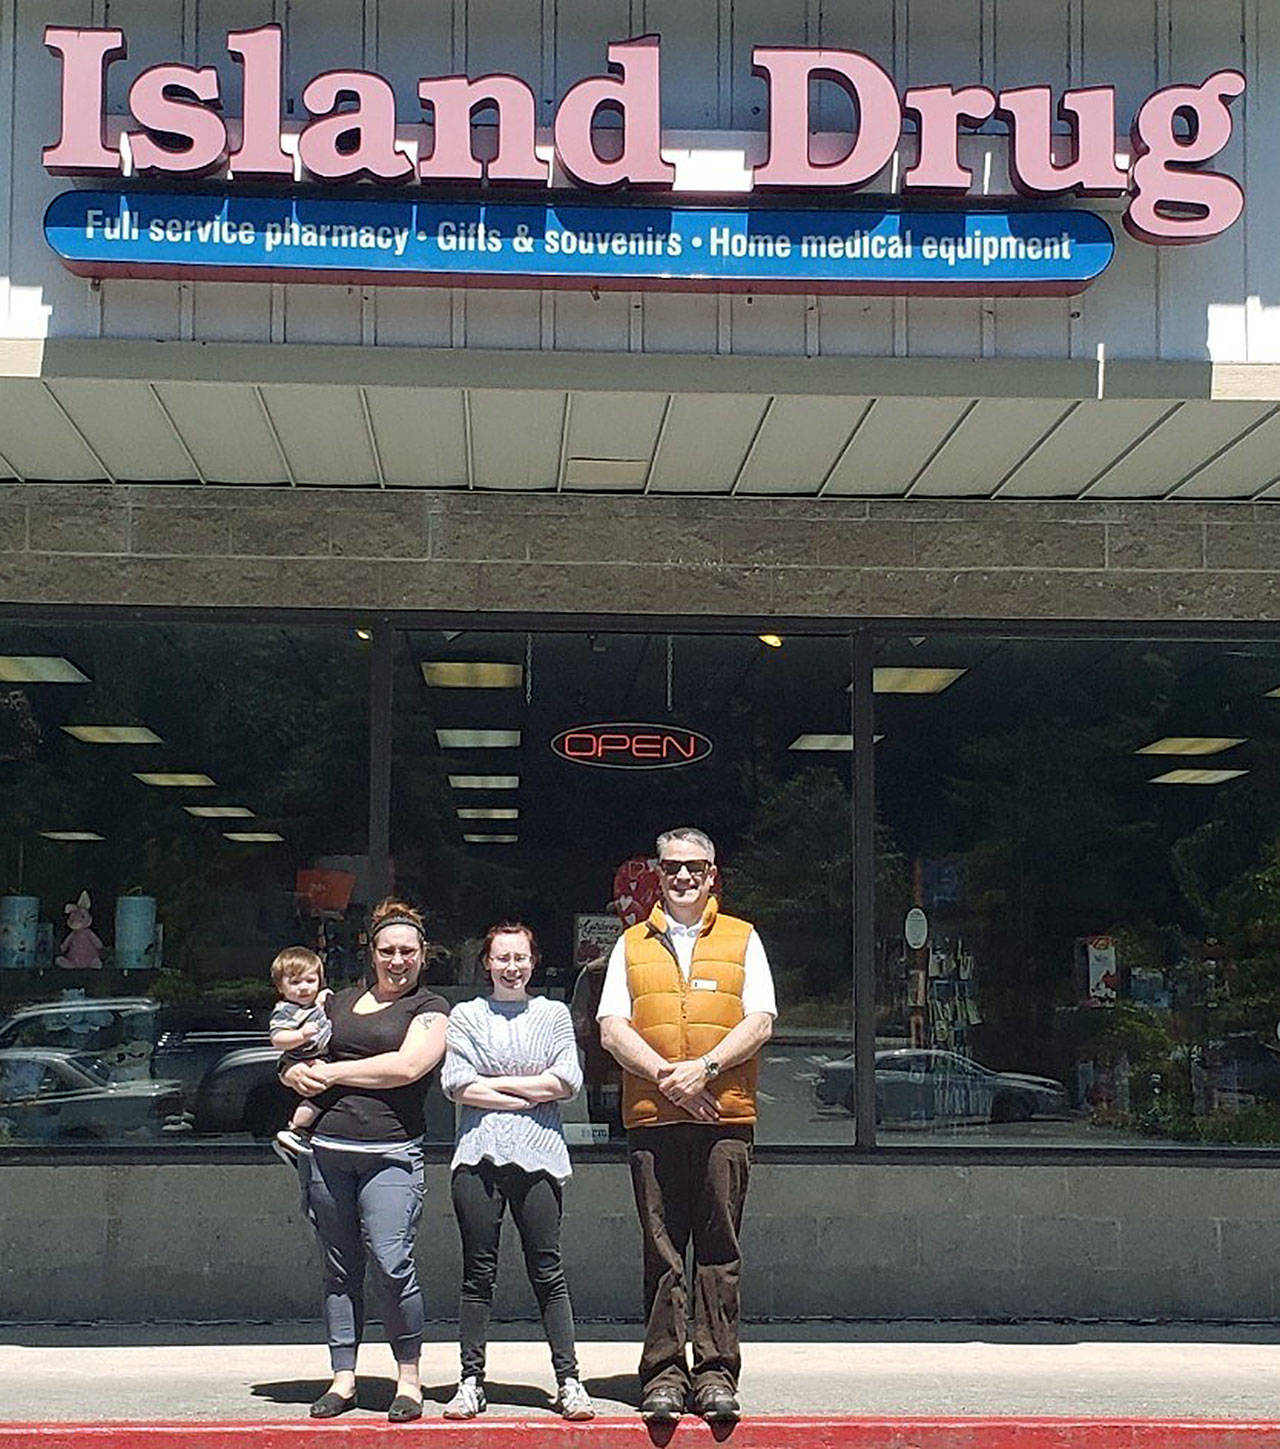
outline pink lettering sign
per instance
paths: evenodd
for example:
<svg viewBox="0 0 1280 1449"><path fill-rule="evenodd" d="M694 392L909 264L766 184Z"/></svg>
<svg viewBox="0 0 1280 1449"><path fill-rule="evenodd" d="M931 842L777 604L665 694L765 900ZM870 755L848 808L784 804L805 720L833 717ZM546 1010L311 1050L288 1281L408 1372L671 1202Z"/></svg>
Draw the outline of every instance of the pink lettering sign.
<svg viewBox="0 0 1280 1449"><path fill-rule="evenodd" d="M1049 86L1031 85L994 93L984 86L912 86L900 98L892 77L869 56L850 49L757 46L752 70L765 84L768 102L767 158L752 169L752 184L769 189L857 189L889 167L903 142L904 118L915 118L915 156L900 175L903 192L967 194L975 179L958 155L961 134L996 118L1008 132L1010 186L1027 196L1130 195L1123 222L1132 236L1150 243L1201 242L1220 234L1241 216L1245 195L1233 176L1208 168L1233 139L1232 103L1245 91L1245 77L1235 70L1218 71L1199 84L1171 85L1144 100L1132 121L1132 160L1127 170L1116 157L1116 94L1111 86L1077 88L1055 97ZM396 94L385 77L363 70L330 70L314 76L300 91L307 118L297 131L297 161L283 136L283 33L277 24L227 34L227 56L243 68L239 142L229 155L218 70L172 63L145 68L130 85L124 146L107 144L106 71L128 55L122 29L48 26L44 43L62 64L60 138L42 152L46 168L57 175L123 173L127 148L135 173L191 177L224 168L231 177L293 179L296 168L318 182L551 182L548 156L537 149L536 96L526 81L504 74L424 76L417 85L425 120L409 141L396 126ZM648 35L607 46L608 74L585 77L567 90L552 120L555 158L562 173L582 187L670 187L677 170L662 152L660 37ZM856 118L846 137L826 138L815 157L810 100L814 83L835 84L850 99ZM497 119L481 141L477 119ZM609 130L596 124L607 113L620 123ZM1055 121L1067 124L1067 136L1055 135Z"/></svg>
<svg viewBox="0 0 1280 1449"><path fill-rule="evenodd" d="M1200 86L1171 86L1156 93L1141 105L1133 124L1132 141L1136 158L1132 168L1133 197L1123 219L1125 227L1135 238L1152 243L1185 243L1206 240L1228 229L1244 211L1244 192L1229 175L1187 169L1214 158L1231 139L1232 123L1229 107L1246 90L1246 77L1234 70L1216 72ZM1173 124L1179 112L1192 118L1191 134L1182 137Z"/></svg>
<svg viewBox="0 0 1280 1449"><path fill-rule="evenodd" d="M514 76L494 74L472 81L461 75L421 79L418 88L420 102L433 116L431 155L419 161L419 176L425 180L479 180L486 174L491 181L519 181L547 183L547 164L536 155L536 100L531 87ZM497 112L497 150L484 170L474 151L471 120L477 111L490 106Z"/></svg>
<svg viewBox="0 0 1280 1449"><path fill-rule="evenodd" d="M675 178L675 167L661 157L659 37L652 35L607 47L609 67L617 76L591 78L578 82L564 97L557 112L554 129L556 148L561 165L569 175L585 185L608 186L624 183L639 186L669 185ZM604 160L597 149L593 133L596 114L603 109L618 115L622 125L622 152L616 159Z"/></svg>

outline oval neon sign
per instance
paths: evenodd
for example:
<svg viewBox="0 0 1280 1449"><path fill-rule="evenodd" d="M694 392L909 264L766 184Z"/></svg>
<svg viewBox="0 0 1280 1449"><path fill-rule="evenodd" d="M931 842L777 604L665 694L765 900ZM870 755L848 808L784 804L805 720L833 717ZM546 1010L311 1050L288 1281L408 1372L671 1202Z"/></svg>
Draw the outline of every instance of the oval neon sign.
<svg viewBox="0 0 1280 1449"><path fill-rule="evenodd" d="M673 768L698 763L712 753L712 741L703 734L679 726L635 723L580 724L553 737L550 748L560 757L571 763L608 768L631 769L654 769Z"/></svg>

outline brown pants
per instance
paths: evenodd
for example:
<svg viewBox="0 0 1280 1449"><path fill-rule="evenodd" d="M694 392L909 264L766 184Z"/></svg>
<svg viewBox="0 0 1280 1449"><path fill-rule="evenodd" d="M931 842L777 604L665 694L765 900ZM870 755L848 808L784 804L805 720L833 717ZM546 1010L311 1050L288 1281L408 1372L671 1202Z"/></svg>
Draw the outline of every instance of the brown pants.
<svg viewBox="0 0 1280 1449"><path fill-rule="evenodd" d="M739 1326L740 1227L751 1162L752 1128L678 1123L631 1131L629 1140L632 1181L643 1238L646 1335L639 1371L643 1393L661 1388L683 1393L716 1386L735 1391L740 1369ZM691 1239L693 1247L692 1377L686 1359L686 1342L690 1340L685 1253Z"/></svg>

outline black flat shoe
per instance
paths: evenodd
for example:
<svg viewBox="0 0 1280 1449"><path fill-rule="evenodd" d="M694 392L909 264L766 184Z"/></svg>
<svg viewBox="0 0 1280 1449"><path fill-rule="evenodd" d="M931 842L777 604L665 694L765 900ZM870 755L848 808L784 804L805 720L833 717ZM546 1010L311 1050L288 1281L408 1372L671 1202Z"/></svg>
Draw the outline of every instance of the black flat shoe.
<svg viewBox="0 0 1280 1449"><path fill-rule="evenodd" d="M309 1416L314 1419L325 1419L337 1417L356 1406L356 1395L344 1396L332 1391L328 1391L310 1405Z"/></svg>
<svg viewBox="0 0 1280 1449"><path fill-rule="evenodd" d="M414 1421L421 1418L423 1413L423 1406L420 1400L404 1394L397 1394L393 1400L388 1410L387 1417L389 1422L397 1423Z"/></svg>
<svg viewBox="0 0 1280 1449"><path fill-rule="evenodd" d="M648 1423L676 1423L684 1411L684 1396L674 1389L658 1388L644 1395L639 1410L642 1420Z"/></svg>
<svg viewBox="0 0 1280 1449"><path fill-rule="evenodd" d="M718 1387L705 1390L695 1395L695 1410L707 1423L714 1424L736 1423L741 1417L740 1405L732 1392L725 1388Z"/></svg>

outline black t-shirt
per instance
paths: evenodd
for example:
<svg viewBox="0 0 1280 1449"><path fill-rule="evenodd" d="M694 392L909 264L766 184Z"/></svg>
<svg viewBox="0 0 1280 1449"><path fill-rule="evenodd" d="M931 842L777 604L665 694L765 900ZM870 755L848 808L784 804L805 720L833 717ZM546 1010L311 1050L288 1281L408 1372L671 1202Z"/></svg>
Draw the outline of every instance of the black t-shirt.
<svg viewBox="0 0 1280 1449"><path fill-rule="evenodd" d="M425 1132L424 1103L428 1077L411 1084L386 1088L335 1086L313 1100L321 1113L313 1129L320 1136L360 1142L396 1142L417 1139ZM356 1013L352 1008L368 988L357 985L332 994L325 1006L334 1030L326 1057L334 1062L356 1060L398 1050L414 1017L429 1013L448 1015L449 1005L442 997L421 985L372 1013Z"/></svg>

